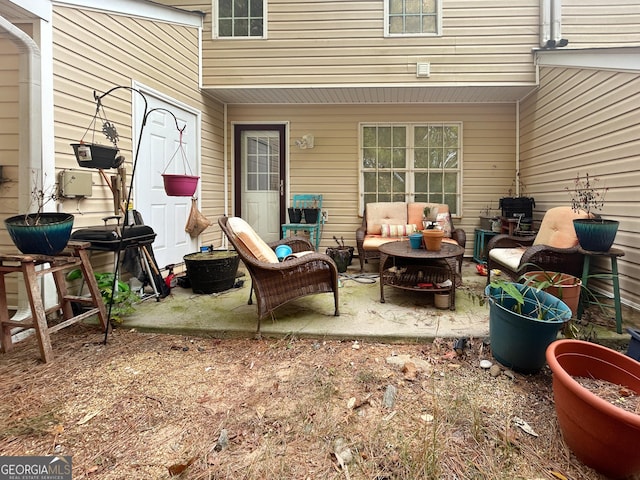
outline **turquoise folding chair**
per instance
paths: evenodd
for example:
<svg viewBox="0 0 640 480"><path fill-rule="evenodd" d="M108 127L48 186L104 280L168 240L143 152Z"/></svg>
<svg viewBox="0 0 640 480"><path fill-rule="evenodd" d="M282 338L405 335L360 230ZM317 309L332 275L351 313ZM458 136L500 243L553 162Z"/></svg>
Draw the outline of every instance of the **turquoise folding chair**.
<svg viewBox="0 0 640 480"><path fill-rule="evenodd" d="M316 251L318 250L321 236L321 232L323 224L322 207L322 195L318 194L302 194L298 195L294 195L291 208L295 209L299 209L303 211L305 216L302 222L296 223L287 223L282 225L282 237L286 238L290 230L295 234L299 231L307 231L311 242L315 247ZM305 209L317 209L317 217L310 219L313 221L309 222L309 214L305 213Z"/></svg>

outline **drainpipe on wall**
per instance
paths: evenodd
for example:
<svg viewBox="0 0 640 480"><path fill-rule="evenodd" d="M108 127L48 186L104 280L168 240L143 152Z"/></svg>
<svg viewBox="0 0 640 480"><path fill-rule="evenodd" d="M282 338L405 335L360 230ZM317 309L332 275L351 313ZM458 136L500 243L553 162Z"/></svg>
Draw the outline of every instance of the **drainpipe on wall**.
<svg viewBox="0 0 640 480"><path fill-rule="evenodd" d="M42 88L41 55L39 47L31 37L0 15L0 30L4 30L19 51L19 146L18 159L19 173L18 212L28 212L31 206L31 191L34 182L41 188L45 189L49 186L45 185L42 142L43 133L41 120L42 116ZM31 312L24 283L18 282L18 301L17 310L11 320L19 321L30 318ZM45 309L55 305L55 285L51 275L45 275L41 281L41 290L44 296ZM16 340L32 334L31 329L18 334ZM55 183L55 179L50 179L49 184Z"/></svg>
<svg viewBox="0 0 640 480"><path fill-rule="evenodd" d="M42 116L41 103L41 72L40 51L33 39L6 19L0 15L0 28L7 32L11 41L15 44L20 53L19 68L19 160L19 188L18 211L27 212L30 206L32 182L36 181L41 185L43 173L42 152L42 133L41 126L38 121Z"/></svg>
<svg viewBox="0 0 640 480"><path fill-rule="evenodd" d="M516 193L516 197L520 197L520 184L521 180L520 171L520 157L519 150L520 144L519 140L520 120L520 101L516 101L516 112L515 137L515 157L516 179L516 183L515 187Z"/></svg>
<svg viewBox="0 0 640 480"><path fill-rule="evenodd" d="M223 176L224 182L223 181L224 202L224 215L229 216L229 210L228 193L229 195L228 181L229 177L228 172L228 143L227 136L228 132L227 123L227 104L225 103L223 107ZM221 244L223 248L228 248L228 240L224 232L221 232Z"/></svg>

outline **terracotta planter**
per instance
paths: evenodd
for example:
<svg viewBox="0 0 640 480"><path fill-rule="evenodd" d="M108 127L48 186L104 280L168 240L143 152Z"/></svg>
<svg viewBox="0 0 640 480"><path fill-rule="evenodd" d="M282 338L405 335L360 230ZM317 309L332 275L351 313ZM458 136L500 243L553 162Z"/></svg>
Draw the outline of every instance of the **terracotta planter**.
<svg viewBox="0 0 640 480"><path fill-rule="evenodd" d="M546 359L553 373L553 390L557 417L565 442L582 462L611 478L623 478L640 474L640 456L637 449L640 444L640 415L626 411L599 397L580 385L573 377L590 377L625 386L640 395L640 363L618 352L596 344L578 340L557 340L549 346L546 352Z"/></svg>
<svg viewBox="0 0 640 480"><path fill-rule="evenodd" d="M425 245L425 249L431 251L440 251L441 247L442 240L444 236L444 231L437 229L422 230L424 243Z"/></svg>
<svg viewBox="0 0 640 480"><path fill-rule="evenodd" d="M573 316L576 316L580 299L581 289L582 284L581 279L565 273L544 271L531 271L522 275L525 285L537 286L541 285L543 290L561 300L571 309ZM545 287L544 284L550 284Z"/></svg>

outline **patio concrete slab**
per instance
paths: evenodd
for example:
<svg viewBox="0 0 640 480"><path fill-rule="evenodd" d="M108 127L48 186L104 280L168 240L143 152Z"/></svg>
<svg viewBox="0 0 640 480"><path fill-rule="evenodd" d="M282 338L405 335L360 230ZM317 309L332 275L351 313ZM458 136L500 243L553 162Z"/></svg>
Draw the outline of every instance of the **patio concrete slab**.
<svg viewBox="0 0 640 480"><path fill-rule="evenodd" d="M333 316L333 296L329 294L313 295L293 301L277 309L273 317L262 320L261 333L267 337L282 337L286 336L394 342L414 341L419 342L431 341L435 338L486 337L489 332L488 306L480 300L487 278L477 275L474 263L465 260L463 270L463 285L456 290L456 311L434 308L432 295L424 292L412 292L385 287L385 303L380 303L380 282L375 273L378 264L368 265L368 276L358 277L359 269L351 267L341 279L340 296L340 316ZM141 331L217 337L254 337L257 324L257 309L255 305L248 305L250 278L245 274L243 287L207 295L194 294L191 289L175 287L170 296L157 302L152 299L137 305L135 313L125 319L123 326ZM630 335L617 335L613 324L610 330L612 338L627 342ZM625 324L630 315L625 311ZM633 321L639 321L637 313Z"/></svg>

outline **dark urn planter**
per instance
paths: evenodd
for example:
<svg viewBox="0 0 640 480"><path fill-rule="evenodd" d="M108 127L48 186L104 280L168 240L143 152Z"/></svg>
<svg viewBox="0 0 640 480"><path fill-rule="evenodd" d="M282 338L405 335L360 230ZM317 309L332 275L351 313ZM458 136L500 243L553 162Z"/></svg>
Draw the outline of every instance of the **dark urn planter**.
<svg viewBox="0 0 640 480"><path fill-rule="evenodd" d="M336 264L339 273L343 273L346 272L347 268L351 263L353 256L354 251L354 247L344 246L346 247L328 247L326 250L326 254L332 258Z"/></svg>
<svg viewBox="0 0 640 480"><path fill-rule="evenodd" d="M493 285L488 285L485 290L485 295L488 299L490 307L489 320L490 340L492 354L497 361L506 366L522 373L534 373L540 370L545 364L545 353L548 345L556 339L560 329L571 317L571 311L567 305L547 292L520 284L512 283L524 296L524 304L521 308L521 314L514 311L517 301L501 288ZM537 318L540 309L542 309L542 318Z"/></svg>
<svg viewBox="0 0 640 480"><path fill-rule="evenodd" d="M124 161L124 157L118 155L120 149L113 147L95 144L77 143L79 144L71 144L75 154L77 162L79 166L89 168L105 169L118 168Z"/></svg>
<svg viewBox="0 0 640 480"><path fill-rule="evenodd" d="M207 294L224 291L233 287L240 260L238 254L234 251L228 251L197 252L183 256L185 262L187 273L192 289L194 293Z"/></svg>
<svg viewBox="0 0 640 480"><path fill-rule="evenodd" d="M574 377L584 377L601 380L623 386L640 395L640 363L625 355L603 346L588 342L570 339L563 339L552 343L547 349L546 358L553 373L553 392L557 418L564 439L567 445L582 462L610 478L620 479L640 475L640 456L637 449L640 444L640 415L620 408L600 397L578 383Z"/></svg>
<svg viewBox="0 0 640 480"><path fill-rule="evenodd" d="M23 254L55 255L61 252L66 246L69 240L74 221L74 215L63 213L41 213L37 214L19 215L5 219L5 225L10 236L15 245Z"/></svg>
<svg viewBox="0 0 640 480"><path fill-rule="evenodd" d="M290 223L301 223L302 221L302 209L298 208L288 208L288 212Z"/></svg>
<svg viewBox="0 0 640 480"><path fill-rule="evenodd" d="M574 219L573 222L575 231L581 247L585 250L601 252L605 252L610 249L615 239L619 225L619 222L615 220L595 219Z"/></svg>

